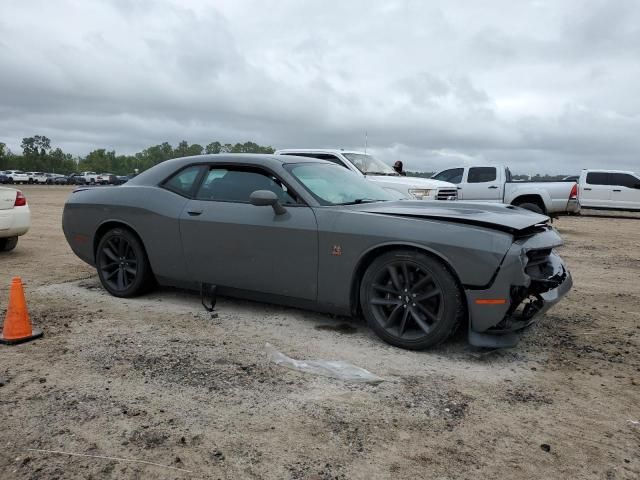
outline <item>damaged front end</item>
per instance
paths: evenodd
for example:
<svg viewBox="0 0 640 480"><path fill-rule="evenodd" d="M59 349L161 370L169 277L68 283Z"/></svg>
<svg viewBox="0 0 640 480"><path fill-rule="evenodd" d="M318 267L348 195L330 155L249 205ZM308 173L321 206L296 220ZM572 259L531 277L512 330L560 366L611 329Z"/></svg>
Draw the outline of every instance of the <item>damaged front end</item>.
<svg viewBox="0 0 640 480"><path fill-rule="evenodd" d="M466 293L470 318L469 327L469 341L472 345L488 347L508 347L517 344L519 337L516 332L526 328L562 298L572 288L572 278L564 263L554 249L563 244L560 236L551 226L543 224L519 233L495 275L490 287L485 289L467 289Z"/></svg>

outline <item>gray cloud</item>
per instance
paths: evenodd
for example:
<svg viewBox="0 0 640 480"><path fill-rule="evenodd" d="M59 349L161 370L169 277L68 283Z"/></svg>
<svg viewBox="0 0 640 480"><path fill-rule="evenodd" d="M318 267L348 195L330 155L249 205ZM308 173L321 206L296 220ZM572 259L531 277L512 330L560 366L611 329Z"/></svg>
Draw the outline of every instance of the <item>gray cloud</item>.
<svg viewBox="0 0 640 480"><path fill-rule="evenodd" d="M507 163L515 172L577 173L581 168L603 166L640 170L640 4L634 1L533 1L529 2L401 1L300 2L293 0L255 0L216 2L190 0L33 1L5 0L0 27L0 139L17 151L22 137L38 133L51 137L54 144L79 155L104 146L126 154L162 141L229 142L252 140L277 147L311 146L364 148L366 131L369 149L388 162L401 158L410 169L435 170L462 162Z"/></svg>

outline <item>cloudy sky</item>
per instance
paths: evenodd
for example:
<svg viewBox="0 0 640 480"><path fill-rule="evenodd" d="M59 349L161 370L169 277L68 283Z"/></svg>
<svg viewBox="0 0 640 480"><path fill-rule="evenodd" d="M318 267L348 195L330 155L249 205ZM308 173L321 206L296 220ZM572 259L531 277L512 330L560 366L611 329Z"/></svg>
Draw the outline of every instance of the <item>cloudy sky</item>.
<svg viewBox="0 0 640 480"><path fill-rule="evenodd" d="M161 141L195 143L252 141L277 147L335 147L364 149L366 131L370 150L389 163L400 158L410 170L431 171L462 163L505 163L519 173L577 173L584 167L605 167L640 170L640 2L635 0L502 0L478 2L473 0L422 1L234 0L0 0L0 140L17 152L22 137L44 133L65 150L82 156L95 148L115 149L118 153L131 153Z"/></svg>

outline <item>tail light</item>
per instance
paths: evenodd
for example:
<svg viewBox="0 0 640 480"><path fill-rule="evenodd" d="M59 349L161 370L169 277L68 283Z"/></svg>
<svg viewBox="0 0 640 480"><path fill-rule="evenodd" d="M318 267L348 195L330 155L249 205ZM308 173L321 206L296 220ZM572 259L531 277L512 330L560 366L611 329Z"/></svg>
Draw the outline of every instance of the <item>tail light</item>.
<svg viewBox="0 0 640 480"><path fill-rule="evenodd" d="M13 207L24 206L27 204L26 198L22 192L21 191L17 191L16 195L16 199Z"/></svg>
<svg viewBox="0 0 640 480"><path fill-rule="evenodd" d="M570 200L577 200L578 198L578 188L577 184L574 184L570 193L569 201Z"/></svg>

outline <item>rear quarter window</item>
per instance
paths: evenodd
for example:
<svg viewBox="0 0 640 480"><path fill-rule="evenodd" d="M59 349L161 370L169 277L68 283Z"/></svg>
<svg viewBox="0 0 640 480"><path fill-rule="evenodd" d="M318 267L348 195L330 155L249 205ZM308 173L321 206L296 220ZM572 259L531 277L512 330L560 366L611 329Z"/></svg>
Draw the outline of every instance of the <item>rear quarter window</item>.
<svg viewBox="0 0 640 480"><path fill-rule="evenodd" d="M162 187L179 195L190 198L193 196L196 185L199 175L204 169L204 167L200 165L195 165L183 169L178 172L165 181L162 185Z"/></svg>

